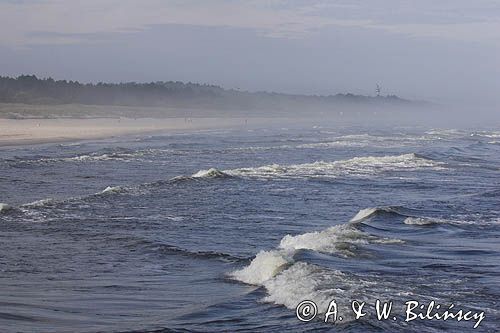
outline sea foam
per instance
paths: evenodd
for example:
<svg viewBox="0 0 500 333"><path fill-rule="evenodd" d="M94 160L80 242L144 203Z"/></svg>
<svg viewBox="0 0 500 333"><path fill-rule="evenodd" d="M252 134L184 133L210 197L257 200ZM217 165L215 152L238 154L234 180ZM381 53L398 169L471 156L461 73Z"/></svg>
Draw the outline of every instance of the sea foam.
<svg viewBox="0 0 500 333"><path fill-rule="evenodd" d="M272 179L287 178L335 178L345 176L350 176L367 177L390 171L411 171L426 168L430 168L436 170L445 170L444 163L431 160L419 155L412 153L399 155L389 156L378 156L355 157L350 159L328 162L322 161L318 161L310 163L286 165L272 164L255 167L248 167L223 170L212 168L204 170L200 170L190 176L180 176L172 178L171 181L175 181L192 179L225 178L231 177L250 178Z"/></svg>
<svg viewBox="0 0 500 333"><path fill-rule="evenodd" d="M355 157L350 159L334 161L330 162L320 161L309 163L290 165L284 165L274 164L250 168L241 168L223 171L224 173L234 176L264 178L312 178L317 177L334 178L344 176L370 176L389 171L411 171L426 168L430 168L436 170L440 170L444 169L443 163L431 160L413 153L400 155L390 156L379 156Z"/></svg>
<svg viewBox="0 0 500 333"><path fill-rule="evenodd" d="M201 170L197 172L190 177L194 178L222 178L229 177L229 175L224 172L219 170L215 168L211 168L207 170Z"/></svg>
<svg viewBox="0 0 500 333"><path fill-rule="evenodd" d="M0 213L3 213L8 211L12 209L12 206L8 204L4 203L0 203Z"/></svg>
<svg viewBox="0 0 500 333"><path fill-rule="evenodd" d="M321 268L313 264L294 260L296 252L304 249L331 254L343 257L356 256L355 250L357 245L373 243L402 243L400 240L374 236L357 229L356 224L349 223L341 225L336 225L322 231L306 233L294 236L285 235L276 249L267 251L260 251L248 266L230 273L230 277L241 282L254 285L262 286L268 291L264 301L282 305L293 310L302 300L312 300L318 305L319 313L325 313L327 306L332 299L337 299L346 306L348 302L358 290L368 290L373 286L371 281L347 274L339 270ZM353 220L363 219L379 210L378 208L371 208L360 211ZM344 322L352 320L354 318L346 316Z"/></svg>
<svg viewBox="0 0 500 333"><path fill-rule="evenodd" d="M382 238L371 235L360 230L349 224L336 225L322 231L306 233L294 236L288 235L283 237L277 249L268 251L262 251L258 253L249 266L229 274L235 279L245 283L261 285L266 281L273 278L282 271L286 266L294 263L293 256L299 250L311 250L323 253L335 254L342 257L356 256L352 249L359 245L373 243L397 243L402 241L396 239Z"/></svg>
<svg viewBox="0 0 500 333"><path fill-rule="evenodd" d="M260 251L248 266L240 270L234 272L230 275L235 279L248 284L259 285L272 278L284 269L285 266L291 262L291 258L287 258L287 255L279 251Z"/></svg>

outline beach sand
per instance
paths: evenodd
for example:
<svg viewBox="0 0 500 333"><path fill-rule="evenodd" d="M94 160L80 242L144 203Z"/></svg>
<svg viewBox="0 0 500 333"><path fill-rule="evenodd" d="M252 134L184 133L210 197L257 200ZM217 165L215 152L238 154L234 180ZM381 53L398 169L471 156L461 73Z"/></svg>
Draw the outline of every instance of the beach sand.
<svg viewBox="0 0 500 333"><path fill-rule="evenodd" d="M245 126L245 118L163 118L159 119L145 118L134 119L130 118L88 118L84 119L70 118L60 118L58 119L0 119L0 147L21 145L71 141L106 138L125 135L153 133L166 131L179 132L224 128L237 128ZM248 122L256 123L261 121L254 119Z"/></svg>

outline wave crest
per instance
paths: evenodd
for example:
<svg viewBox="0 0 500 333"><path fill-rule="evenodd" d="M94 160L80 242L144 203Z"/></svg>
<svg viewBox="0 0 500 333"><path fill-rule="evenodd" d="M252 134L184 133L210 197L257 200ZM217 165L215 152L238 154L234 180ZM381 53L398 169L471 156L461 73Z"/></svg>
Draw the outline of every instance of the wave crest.
<svg viewBox="0 0 500 333"><path fill-rule="evenodd" d="M355 255L349 249L349 247L342 246L346 243L355 244L367 244L371 236L348 225L340 225L338 226L334 226L323 231L307 233L295 236L287 235L281 240L279 247L285 250L294 250L307 249L319 252L332 253L338 253L345 256L350 256Z"/></svg>
<svg viewBox="0 0 500 333"><path fill-rule="evenodd" d="M368 234L360 230L349 224L333 226L323 231L306 233L294 236L288 235L283 237L277 249L268 251L260 251L248 266L242 269L231 273L230 276L239 281L250 284L261 285L267 281L274 278L289 266L295 263L293 258L295 253L300 250L310 250L323 253L335 254L344 257L351 257L356 255L355 250L357 245L376 243L402 243L402 241L397 239L383 238Z"/></svg>
<svg viewBox="0 0 500 333"><path fill-rule="evenodd" d="M35 207L42 207L47 206L54 203L54 200L51 198L47 198L45 199L37 200L30 203L24 204L21 206L24 207L28 208Z"/></svg>
<svg viewBox="0 0 500 333"><path fill-rule="evenodd" d="M231 176L228 174L215 168L211 168L207 170L201 170L192 175L191 178L226 178Z"/></svg>
<svg viewBox="0 0 500 333"><path fill-rule="evenodd" d="M353 223L358 223L370 218L379 214L387 213L388 214L394 214L402 216L406 216L406 215L399 211L397 207L374 207L372 208L367 208L359 210L357 214L348 222Z"/></svg>
<svg viewBox="0 0 500 333"><path fill-rule="evenodd" d="M309 163L289 165L272 164L256 167L250 167L221 170L214 168L199 171L190 176L176 176L169 181L180 181L194 179L225 178L235 177L242 178L258 178L262 179L285 178L335 178L345 176L371 176L390 171L412 171L424 168L431 168L435 170L440 170L445 169L442 162L434 161L423 156L413 153L390 156L378 156L356 157L349 159L330 162L320 161Z"/></svg>
<svg viewBox="0 0 500 333"><path fill-rule="evenodd" d="M380 238L357 229L355 224L335 225L323 231L302 234L294 236L288 235L283 237L277 249L268 251L260 251L248 266L229 274L231 278L247 284L262 286L268 291L264 301L285 306L290 309L294 309L303 300L312 300L319 305L319 312L324 313L331 299L338 298L342 303L350 299L350 294L360 288L367 288L370 282L361 280L355 277L351 277L338 270L325 269L313 264L296 260L295 254L299 251L305 249L319 252L339 255L343 257L356 255L355 250L359 244L403 242L396 239ZM346 321L353 320L346 317Z"/></svg>
<svg viewBox="0 0 500 333"><path fill-rule="evenodd" d="M118 193L124 190L125 189L121 186L107 186L103 191L96 193L99 194L107 194Z"/></svg>
<svg viewBox="0 0 500 333"><path fill-rule="evenodd" d="M292 262L292 259L283 253L276 251L260 251L248 266L240 270L235 271L230 276L237 280L249 284L256 285L260 285L266 281L274 277L283 270L288 265Z"/></svg>

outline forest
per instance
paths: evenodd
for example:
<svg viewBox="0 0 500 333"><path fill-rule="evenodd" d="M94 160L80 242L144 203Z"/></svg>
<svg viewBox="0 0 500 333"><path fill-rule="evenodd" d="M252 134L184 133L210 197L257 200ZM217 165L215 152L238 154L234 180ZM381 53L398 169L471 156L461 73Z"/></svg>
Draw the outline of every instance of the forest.
<svg viewBox="0 0 500 333"><path fill-rule="evenodd" d="M58 80L51 78L39 78L34 75L22 75L15 78L11 77L0 76L0 103L18 103L40 105L76 104L91 105L101 105L159 107L177 107L182 108L238 110L265 109L273 109L277 110L292 108L328 109L336 105L352 104L357 105L383 104L408 105L412 102L393 95L381 96L367 96L348 93L323 96L315 95L297 95L268 92L250 92L224 88L215 85L194 83L185 83L176 81L141 83L132 82L122 83L81 83L76 81Z"/></svg>

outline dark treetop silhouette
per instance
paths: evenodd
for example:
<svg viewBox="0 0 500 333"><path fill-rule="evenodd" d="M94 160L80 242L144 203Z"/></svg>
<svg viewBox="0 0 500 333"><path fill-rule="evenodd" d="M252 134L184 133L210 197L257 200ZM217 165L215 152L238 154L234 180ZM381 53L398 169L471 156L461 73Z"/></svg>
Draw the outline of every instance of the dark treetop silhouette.
<svg viewBox="0 0 500 333"><path fill-rule="evenodd" d="M318 109L328 109L332 106L346 104L369 105L374 104L409 105L413 103L393 95L372 97L347 93L326 96L310 95L297 95L267 92L246 92L232 89L228 90L215 85L192 83L185 83L177 81L142 83L131 82L123 83L81 83L76 81L56 80L49 78L40 79L33 75L22 75L16 78L6 77L0 77L0 102L7 103L42 104L76 104L99 105L142 106L220 109L246 110L255 109L297 109L301 108Z"/></svg>

